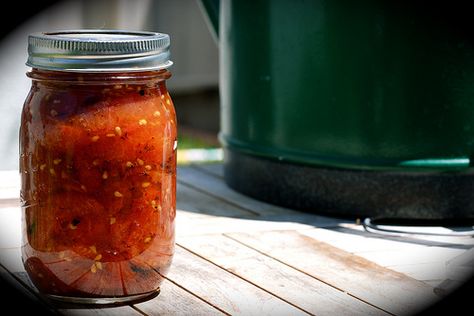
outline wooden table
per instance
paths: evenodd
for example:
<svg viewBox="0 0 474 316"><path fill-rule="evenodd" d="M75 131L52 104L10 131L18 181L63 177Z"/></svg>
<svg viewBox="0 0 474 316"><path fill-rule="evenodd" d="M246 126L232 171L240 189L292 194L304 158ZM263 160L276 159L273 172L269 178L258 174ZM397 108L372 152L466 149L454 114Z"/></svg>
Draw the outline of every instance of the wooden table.
<svg viewBox="0 0 474 316"><path fill-rule="evenodd" d="M180 167L178 171L177 246L172 268L162 286L160 295L153 299L136 305L99 309L67 309L51 306L54 310L67 315L217 315L221 314L250 315L379 315L387 314L407 315L434 302L463 282L474 270L474 239L470 237L453 237L413 235L388 236L366 232L362 226L356 222L294 211L264 203L240 194L228 188L222 180L222 164ZM22 266L20 255L20 212L18 200L19 184L17 172L0 172L0 274L12 280L34 299L42 300L30 282ZM447 232L447 228L436 228L441 232Z"/></svg>

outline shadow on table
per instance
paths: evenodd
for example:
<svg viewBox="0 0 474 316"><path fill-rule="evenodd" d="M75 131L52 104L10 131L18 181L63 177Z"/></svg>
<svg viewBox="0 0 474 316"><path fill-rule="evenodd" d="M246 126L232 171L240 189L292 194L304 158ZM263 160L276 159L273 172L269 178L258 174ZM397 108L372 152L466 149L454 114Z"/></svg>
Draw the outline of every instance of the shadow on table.
<svg viewBox="0 0 474 316"><path fill-rule="evenodd" d="M7 311L12 314L19 315L56 315L46 305L39 301L32 298L30 293L26 293L24 289L17 283L7 279L0 272L0 284L1 306L1 310L0 315Z"/></svg>
<svg viewBox="0 0 474 316"><path fill-rule="evenodd" d="M457 238L446 237L447 239L431 236L426 238L408 233L400 234L391 234L375 233L364 230L362 223L363 219L329 216L325 214L307 213L289 209L263 202L241 194L228 187L223 180L222 164L215 165L194 165L178 171L178 209L198 215L204 215L203 222L208 214L210 222L216 217L222 219L237 219L242 221L242 227L250 226L257 222L267 222L271 224L286 223L300 224L316 228L329 229L333 231L343 233L349 236L359 236L427 246L443 247L468 250L473 247L467 243L457 242ZM455 307L465 306L470 308L470 302L465 300L463 295L472 293L474 279L470 279L466 275L466 283L452 292L452 288L448 291L449 295L419 315L431 315L435 312L451 311ZM470 231L473 227L464 227L472 223L465 223L462 227L456 222L449 223L433 222L431 226L439 226L436 231L459 233ZM422 230L428 228L426 223L417 222L412 224L424 226ZM408 222L398 222L397 225L407 227ZM463 239L472 237L464 236Z"/></svg>
<svg viewBox="0 0 474 316"><path fill-rule="evenodd" d="M456 243L456 234L472 232L472 222L453 221L449 222L437 221L430 222L414 221L395 221L392 227L402 227L407 232L399 234L376 233L365 230L363 218L329 216L330 212L312 213L295 210L267 203L242 194L227 186L224 182L222 164L194 164L187 167L178 169L178 179L177 208L184 211L212 216L234 218L251 221L261 221L285 223L295 223L318 228L326 228L346 234L386 240L398 241L427 246L447 247L466 250L473 247L464 243ZM445 236L450 242L445 242L437 238L418 238L423 235L410 233L421 227L421 231L427 231L432 225L435 233L440 231L444 234L453 233L451 237ZM471 236L463 236L467 239Z"/></svg>

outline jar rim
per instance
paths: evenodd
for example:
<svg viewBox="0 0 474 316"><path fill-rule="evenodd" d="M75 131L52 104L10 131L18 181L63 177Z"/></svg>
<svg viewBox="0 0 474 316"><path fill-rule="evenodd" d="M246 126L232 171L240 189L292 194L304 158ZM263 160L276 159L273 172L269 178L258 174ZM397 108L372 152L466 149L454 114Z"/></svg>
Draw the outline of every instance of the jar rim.
<svg viewBox="0 0 474 316"><path fill-rule="evenodd" d="M49 32L31 33L28 38L28 59L25 65L35 68L41 69L74 72L133 72L138 71L167 69L173 64L170 58L170 38L168 34L154 32L98 29L82 29L78 30L65 30Z"/></svg>

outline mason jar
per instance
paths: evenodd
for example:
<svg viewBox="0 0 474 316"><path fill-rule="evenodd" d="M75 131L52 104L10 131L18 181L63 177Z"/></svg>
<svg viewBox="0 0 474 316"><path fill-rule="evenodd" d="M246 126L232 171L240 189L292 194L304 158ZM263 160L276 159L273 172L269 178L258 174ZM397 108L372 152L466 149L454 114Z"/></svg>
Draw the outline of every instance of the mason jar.
<svg viewBox="0 0 474 316"><path fill-rule="evenodd" d="M160 285L170 266L174 251L176 202L176 165L177 131L175 110L164 81L170 77L169 36L161 33L106 30L74 30L32 34L28 40L28 64L32 69L26 74L33 82L23 108L20 132L20 164L23 242L22 257L25 268L31 280L41 293L51 298L76 303L111 304L143 300L158 294Z"/></svg>

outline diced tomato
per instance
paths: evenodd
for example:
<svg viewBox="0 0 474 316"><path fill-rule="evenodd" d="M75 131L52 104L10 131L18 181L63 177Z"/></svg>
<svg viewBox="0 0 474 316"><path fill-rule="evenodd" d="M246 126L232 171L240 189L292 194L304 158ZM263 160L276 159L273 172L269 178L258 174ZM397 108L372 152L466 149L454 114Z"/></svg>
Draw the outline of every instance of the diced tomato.
<svg viewBox="0 0 474 316"><path fill-rule="evenodd" d="M103 206L94 199L85 194L68 192L68 193L51 195L46 204L30 207L26 212L26 218L29 241L33 248L37 250L50 251L59 251L69 247L75 247L82 244L91 245L95 243L97 238L107 238L102 235L109 222L100 215L103 211Z"/></svg>
<svg viewBox="0 0 474 316"><path fill-rule="evenodd" d="M173 254L175 205L176 131L175 113L168 96L161 98L161 90L126 87L94 86L90 94L83 91L66 90L43 98L41 112L42 120L34 119L30 125L31 143L27 145L33 154L22 159L21 164L36 170L24 176L25 200L34 201L25 210L26 231L28 242L25 252L29 273L43 272L47 282L39 279L34 281L44 292L64 295L111 296L129 295L153 291L157 288L169 266Z"/></svg>
<svg viewBox="0 0 474 316"><path fill-rule="evenodd" d="M111 249L106 254L105 260L111 260L112 257L123 260L127 260L138 255L147 249L154 241L157 237L157 232L159 227L160 211L160 191L155 187L148 187L144 193L139 197L132 200L131 206L127 209L123 209L116 215L114 224L110 226L110 231Z"/></svg>

